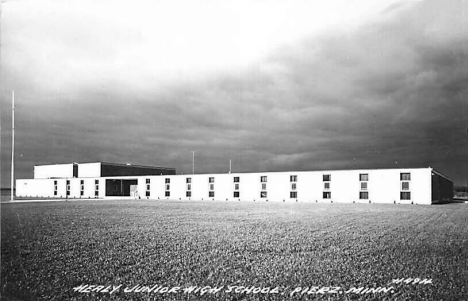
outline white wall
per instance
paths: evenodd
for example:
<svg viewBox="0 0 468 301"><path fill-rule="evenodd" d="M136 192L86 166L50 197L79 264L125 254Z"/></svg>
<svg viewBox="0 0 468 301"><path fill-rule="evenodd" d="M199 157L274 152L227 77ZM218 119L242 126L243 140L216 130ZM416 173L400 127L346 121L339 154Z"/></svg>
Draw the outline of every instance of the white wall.
<svg viewBox="0 0 468 301"><path fill-rule="evenodd" d="M102 163L99 162L95 163L82 163L78 164L78 177L81 178L86 178L88 177L97 178L101 176L101 164Z"/></svg>
<svg viewBox="0 0 468 301"><path fill-rule="evenodd" d="M45 179L54 177L56 178L60 178L73 177L73 164L58 164L54 165L45 165L35 166L34 169L34 178L37 179Z"/></svg>
<svg viewBox="0 0 468 301"><path fill-rule="evenodd" d="M150 179L150 199L157 199L188 200L186 196L187 186L186 179L191 177L192 195L189 200L235 200L263 202L267 200L273 202L307 202L376 203L431 204L431 175L432 169L428 168L415 169L358 170L332 171L290 172L262 173L214 174L126 177L53 179L17 180L17 196L47 196L54 197L54 181L57 181L57 197L66 198L66 181L70 180L70 193L69 198L95 198L95 180L99 181L99 198L105 198L105 180L113 178L123 179L127 178L138 179L138 190L141 198L146 198L146 179ZM411 176L410 184L411 200L400 200L401 185L400 176L401 172L409 172ZM368 174L368 190L369 198L365 200L359 199L360 185L359 174ZM323 199L324 186L323 175L328 173L331 177L330 185L331 199ZM267 198L260 198L261 184L260 180L261 176L267 176ZM291 186L290 175L297 176L296 188L297 198L290 198ZM234 177L240 177L240 198L234 198ZM209 197L209 177L214 177L214 197ZM170 182L170 197L165 196L166 177ZM84 180L84 192L81 196L81 180Z"/></svg>

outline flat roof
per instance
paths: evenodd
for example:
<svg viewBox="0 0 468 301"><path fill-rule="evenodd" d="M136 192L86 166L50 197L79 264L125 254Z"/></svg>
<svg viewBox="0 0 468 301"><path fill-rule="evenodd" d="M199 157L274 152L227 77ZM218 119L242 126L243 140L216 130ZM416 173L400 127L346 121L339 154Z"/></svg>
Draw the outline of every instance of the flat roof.
<svg viewBox="0 0 468 301"><path fill-rule="evenodd" d="M39 165L35 165L35 167L38 166L45 166L58 165L62 165L79 164L77 165L84 164L94 164L98 163L103 165L107 165L125 167L125 166L141 168L161 169L170 170L175 170L175 168L169 167L153 166L141 165L137 165L126 163L104 162L106 161L96 161L92 162L83 162L79 163L77 162L63 163L43 164Z"/></svg>

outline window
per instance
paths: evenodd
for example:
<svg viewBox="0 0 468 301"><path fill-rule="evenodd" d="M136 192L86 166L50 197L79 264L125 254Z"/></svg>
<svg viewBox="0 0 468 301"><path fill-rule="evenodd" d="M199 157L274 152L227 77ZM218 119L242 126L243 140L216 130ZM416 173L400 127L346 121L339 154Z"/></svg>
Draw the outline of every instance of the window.
<svg viewBox="0 0 468 301"><path fill-rule="evenodd" d="M84 185L84 180L80 180L80 185Z"/></svg>
<svg viewBox="0 0 468 301"><path fill-rule="evenodd" d="M150 197L150 180L148 177L146 180L146 190L145 195L146 197Z"/></svg>
<svg viewBox="0 0 468 301"><path fill-rule="evenodd" d="M186 197L191 197L191 191L186 191Z"/></svg>
<svg viewBox="0 0 468 301"><path fill-rule="evenodd" d="M187 184L187 189L185 190L190 191L191 191L191 184Z"/></svg>
<svg viewBox="0 0 468 301"><path fill-rule="evenodd" d="M264 183L262 183L262 190L266 190L267 188L266 189L266 184Z"/></svg>
<svg viewBox="0 0 468 301"><path fill-rule="evenodd" d="M323 192L323 199L331 199L331 192Z"/></svg>
<svg viewBox="0 0 468 301"><path fill-rule="evenodd" d="M291 175L290 178L290 182L297 182L297 176L295 175Z"/></svg>
<svg viewBox="0 0 468 301"><path fill-rule="evenodd" d="M266 191L262 191L260 194L261 199L262 198L266 198L267 196L267 192Z"/></svg>
<svg viewBox="0 0 468 301"><path fill-rule="evenodd" d="M186 183L191 183L191 178L186 178Z"/></svg>
<svg viewBox="0 0 468 301"><path fill-rule="evenodd" d="M54 193L55 197L57 194L57 190L55 190Z"/></svg>
<svg viewBox="0 0 468 301"><path fill-rule="evenodd" d="M214 182L214 177L209 177L209 183L214 183L215 181Z"/></svg>
<svg viewBox="0 0 468 301"><path fill-rule="evenodd" d="M214 191L209 191L209 197L214 197L215 194Z"/></svg>
<svg viewBox="0 0 468 301"><path fill-rule="evenodd" d="M331 181L331 175L329 174L324 174L323 177L323 181L326 182Z"/></svg>
<svg viewBox="0 0 468 301"><path fill-rule="evenodd" d="M329 182L325 182L324 185L324 190L330 190L330 183Z"/></svg>
<svg viewBox="0 0 468 301"><path fill-rule="evenodd" d="M170 197L170 191L165 191L165 197Z"/></svg>
<svg viewBox="0 0 468 301"><path fill-rule="evenodd" d="M368 174L360 174L359 176L359 180L362 181L368 181L369 177L368 178Z"/></svg>
<svg viewBox="0 0 468 301"><path fill-rule="evenodd" d="M362 191L366 191L367 189L367 182L362 182L360 183L361 185L360 186L362 187L360 187Z"/></svg>
<svg viewBox="0 0 468 301"><path fill-rule="evenodd" d="M54 185L57 185L57 180L54 180Z"/></svg>
<svg viewBox="0 0 468 301"><path fill-rule="evenodd" d="M170 190L170 184L166 184L165 186L165 190L168 191Z"/></svg>
<svg viewBox="0 0 468 301"><path fill-rule="evenodd" d="M363 199L367 200L368 198L368 192L362 192L362 190L359 194L359 199L363 200L361 199Z"/></svg>
<svg viewBox="0 0 468 301"><path fill-rule="evenodd" d="M400 180L403 181L409 181L411 180L411 176L410 173L400 173Z"/></svg>
<svg viewBox="0 0 468 301"><path fill-rule="evenodd" d="M297 198L297 191L293 191L291 192L290 193L290 198Z"/></svg>
<svg viewBox="0 0 468 301"><path fill-rule="evenodd" d="M401 190L410 190L409 187L409 182L401 182Z"/></svg>
<svg viewBox="0 0 468 301"><path fill-rule="evenodd" d="M262 183L266 183L267 181L267 176L262 176L261 175L260 180Z"/></svg>
<svg viewBox="0 0 468 301"><path fill-rule="evenodd" d="M296 186L297 188L296 184L297 183L291 183L291 190L296 190Z"/></svg>
<svg viewBox="0 0 468 301"><path fill-rule="evenodd" d="M235 191L239 190L239 184L236 183L234 186L234 190L237 190Z"/></svg>
<svg viewBox="0 0 468 301"><path fill-rule="evenodd" d="M95 180L95 197L98 197L99 195L99 180Z"/></svg>
<svg viewBox="0 0 468 301"><path fill-rule="evenodd" d="M233 179L234 183L239 183L240 181L240 177L234 177Z"/></svg>
<svg viewBox="0 0 468 301"><path fill-rule="evenodd" d="M234 194L234 198L239 198L240 196L240 192L239 191L235 191Z"/></svg>
<svg viewBox="0 0 468 301"><path fill-rule="evenodd" d="M66 195L69 196L70 194L70 180L66 180Z"/></svg>
<svg viewBox="0 0 468 301"><path fill-rule="evenodd" d="M210 185L209 189L212 190L214 190L214 184L210 184Z"/></svg>
<svg viewBox="0 0 468 301"><path fill-rule="evenodd" d="M170 183L170 178L165 178L165 183L168 184Z"/></svg>
<svg viewBox="0 0 468 301"><path fill-rule="evenodd" d="M403 200L410 200L411 198L411 193L409 192L400 192L400 199Z"/></svg>

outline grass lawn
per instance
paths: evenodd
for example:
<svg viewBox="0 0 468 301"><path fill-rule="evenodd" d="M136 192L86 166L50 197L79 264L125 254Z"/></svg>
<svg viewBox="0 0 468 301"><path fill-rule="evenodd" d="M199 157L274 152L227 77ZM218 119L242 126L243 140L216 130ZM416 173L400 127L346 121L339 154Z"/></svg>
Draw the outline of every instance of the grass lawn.
<svg viewBox="0 0 468 301"><path fill-rule="evenodd" d="M468 300L468 204L452 204L432 206L401 205L231 202L213 202L92 200L88 201L1 204L1 300L367 300ZM406 283L392 283L393 279L409 279ZM387 291L367 291L384 287ZM184 291L192 286L200 290Z"/></svg>

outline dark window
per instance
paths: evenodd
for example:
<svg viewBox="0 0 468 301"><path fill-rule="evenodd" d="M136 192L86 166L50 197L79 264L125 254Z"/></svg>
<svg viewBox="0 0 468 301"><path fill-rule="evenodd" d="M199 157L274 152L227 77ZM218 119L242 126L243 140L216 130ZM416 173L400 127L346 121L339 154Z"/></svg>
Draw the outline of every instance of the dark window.
<svg viewBox="0 0 468 301"><path fill-rule="evenodd" d="M214 197L215 194L214 191L209 191L209 197Z"/></svg>
<svg viewBox="0 0 468 301"><path fill-rule="evenodd" d="M99 196L99 191L97 189L95 192L95 196Z"/></svg>
<svg viewBox="0 0 468 301"><path fill-rule="evenodd" d="M150 191L146 191L146 197L149 197L150 195Z"/></svg>
<svg viewBox="0 0 468 301"><path fill-rule="evenodd" d="M69 185L70 185L70 180L66 180L66 184Z"/></svg>
<svg viewBox="0 0 468 301"><path fill-rule="evenodd" d="M209 183L214 183L214 177L209 177Z"/></svg>
<svg viewBox="0 0 468 301"><path fill-rule="evenodd" d="M411 176L410 173L400 173L400 180L403 181L409 181L411 180Z"/></svg>
<svg viewBox="0 0 468 301"><path fill-rule="evenodd" d="M262 183L267 182L267 176L261 176L260 180Z"/></svg>
<svg viewBox="0 0 468 301"><path fill-rule="evenodd" d="M99 184L99 180L95 180L95 184Z"/></svg>
<svg viewBox="0 0 468 301"><path fill-rule="evenodd" d="M296 183L295 182L291 184L291 190L296 190Z"/></svg>
<svg viewBox="0 0 468 301"><path fill-rule="evenodd" d="M150 184L150 179L148 177L146 180L146 184Z"/></svg>
<svg viewBox="0 0 468 301"><path fill-rule="evenodd" d="M165 191L165 195L166 197L170 197L170 191Z"/></svg>
<svg viewBox="0 0 468 301"><path fill-rule="evenodd" d="M57 195L57 191L54 191L54 195Z"/></svg>
<svg viewBox="0 0 468 301"><path fill-rule="evenodd" d="M57 181L55 179L54 181L54 185L57 185Z"/></svg>
<svg viewBox="0 0 468 301"><path fill-rule="evenodd" d="M409 182L401 182L401 190L409 190Z"/></svg>
<svg viewBox="0 0 468 301"><path fill-rule="evenodd" d="M209 186L210 190L214 190L214 184L210 184L210 188Z"/></svg>
<svg viewBox="0 0 468 301"><path fill-rule="evenodd" d="M84 185L84 180L80 180L80 184L83 185Z"/></svg>
<svg viewBox="0 0 468 301"><path fill-rule="evenodd" d="M260 195L261 198L266 198L267 196L267 192L266 191L262 191Z"/></svg>
<svg viewBox="0 0 468 301"><path fill-rule="evenodd" d="M403 200L410 200L411 198L411 193L409 192L400 192L400 199Z"/></svg>
<svg viewBox="0 0 468 301"><path fill-rule="evenodd" d="M170 183L170 178L165 178L165 183Z"/></svg>
<svg viewBox="0 0 468 301"><path fill-rule="evenodd" d="M186 178L186 183L191 183L191 178Z"/></svg>
<svg viewBox="0 0 468 301"><path fill-rule="evenodd" d="M70 195L70 191L68 190L67 189L66 195L69 196Z"/></svg>
<svg viewBox="0 0 468 301"><path fill-rule="evenodd" d="M362 181L368 181L368 174L360 174L359 176L359 180Z"/></svg>
<svg viewBox="0 0 468 301"><path fill-rule="evenodd" d="M83 196L84 195L84 191L80 191L80 195Z"/></svg>
<svg viewBox="0 0 468 301"><path fill-rule="evenodd" d="M323 199L331 199L331 192L323 192Z"/></svg>
<svg viewBox="0 0 468 301"><path fill-rule="evenodd" d="M240 181L240 177L234 177L234 181L235 183L239 183Z"/></svg>
<svg viewBox="0 0 468 301"><path fill-rule="evenodd" d="M291 193L290 191L290 198L297 198L297 192L296 191L292 191Z"/></svg>
<svg viewBox="0 0 468 301"><path fill-rule="evenodd" d="M368 198L368 192L360 192L359 195L359 199L363 199L367 200Z"/></svg>
<svg viewBox="0 0 468 301"><path fill-rule="evenodd" d="M191 189L191 184L187 184L187 190L190 191Z"/></svg>
<svg viewBox="0 0 468 301"><path fill-rule="evenodd" d="M187 191L186 193L186 197L191 197L191 191Z"/></svg>
<svg viewBox="0 0 468 301"><path fill-rule="evenodd" d="M239 190L239 184L235 184L234 187L235 190Z"/></svg>
<svg viewBox="0 0 468 301"><path fill-rule="evenodd" d="M330 188L330 183L326 182L325 184L324 182L324 188L325 190L329 190Z"/></svg>
<svg viewBox="0 0 468 301"><path fill-rule="evenodd" d="M234 193L234 197L237 198L241 197L240 196L240 192L239 191L235 191Z"/></svg>
<svg viewBox="0 0 468 301"><path fill-rule="evenodd" d="M290 178L290 182L297 182L297 176L295 175L291 175Z"/></svg>
<svg viewBox="0 0 468 301"><path fill-rule="evenodd" d="M365 191L366 189L367 191L367 182L361 182L361 190Z"/></svg>
<svg viewBox="0 0 468 301"><path fill-rule="evenodd" d="M323 177L323 181L331 181L331 175L329 174L324 174Z"/></svg>
<svg viewBox="0 0 468 301"><path fill-rule="evenodd" d="M170 190L170 184L166 184L165 186L165 190L168 191Z"/></svg>

